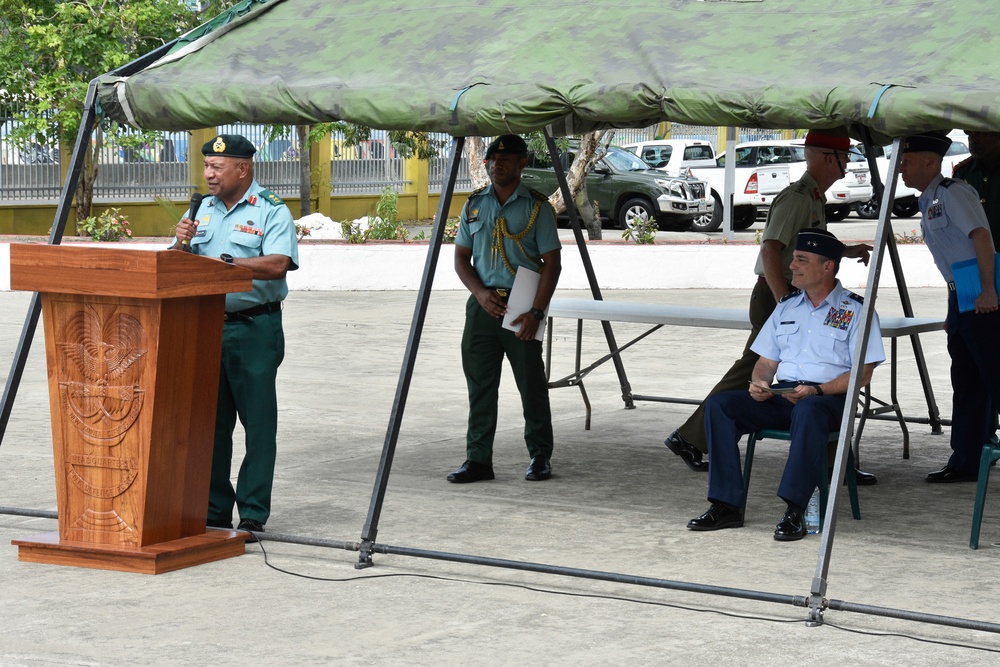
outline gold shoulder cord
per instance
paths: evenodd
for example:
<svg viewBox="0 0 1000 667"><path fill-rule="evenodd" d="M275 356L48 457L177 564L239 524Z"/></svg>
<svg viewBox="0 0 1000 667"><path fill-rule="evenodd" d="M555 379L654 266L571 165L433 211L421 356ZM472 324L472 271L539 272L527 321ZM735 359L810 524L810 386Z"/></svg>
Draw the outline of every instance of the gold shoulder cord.
<svg viewBox="0 0 1000 667"><path fill-rule="evenodd" d="M537 264L541 263L539 258L529 255L522 246L521 241L534 226L542 204L542 200L536 200L529 218L528 224L523 231L515 235L510 234L507 228L507 222L503 216L497 217L492 240L492 265L496 266L496 259L498 255L502 258L504 265L511 274L516 274L515 270L510 264L505 252L504 239L509 239L514 242L524 255Z"/></svg>

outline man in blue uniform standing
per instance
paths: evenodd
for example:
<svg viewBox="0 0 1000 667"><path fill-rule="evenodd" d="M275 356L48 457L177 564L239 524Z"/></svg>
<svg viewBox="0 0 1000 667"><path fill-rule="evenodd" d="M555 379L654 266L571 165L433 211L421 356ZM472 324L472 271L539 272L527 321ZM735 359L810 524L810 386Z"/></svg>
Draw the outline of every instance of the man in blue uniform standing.
<svg viewBox="0 0 1000 667"><path fill-rule="evenodd" d="M921 227L924 240L949 288L946 326L948 352L952 359L951 374L953 393L951 447L953 452L944 468L927 474L926 481L936 483L976 481L982 448L992 432L992 405L1000 405L1000 357L996 353L997 342L1000 338L1000 314L995 286L995 250L988 221L977 191L967 183L943 177L941 173L942 158L952 141L942 132L931 132L908 137L903 140L900 171L905 184L922 192L918 202L922 215ZM953 274L953 264L975 259L980 279L981 292L975 301L974 311L960 312Z"/></svg>
<svg viewBox="0 0 1000 667"><path fill-rule="evenodd" d="M468 386L470 408L468 421L466 462L446 477L450 483L467 483L494 479L492 452L498 417L498 393L504 356L509 360L520 395L525 423L524 437L531 459L524 478L530 481L543 481L552 476L553 430L541 342L534 338L556 287L561 268L561 248L552 207L545 196L521 184L521 173L527 162L527 145L520 136L507 134L493 140L485 154L491 185L471 194L462 212L455 242L455 270L471 294L466 306L466 319L462 343L463 368ZM532 307L512 320L517 333L500 326L507 309L507 299L519 266L542 273Z"/></svg>
<svg viewBox="0 0 1000 667"><path fill-rule="evenodd" d="M779 541L794 541L805 537L804 510L819 480L822 453L831 432L838 430L842 418L855 348L859 341L862 298L843 288L836 276L845 247L830 231L808 228L798 233L791 262L792 284L797 290L781 299L751 346L758 355L748 390L734 390L713 395L706 401L705 422L710 457L708 498L711 509L686 524L690 530L705 531L742 527L745 500L738 442L743 435L764 428L790 430L792 443L777 493L788 506L773 535ZM869 383L874 368L885 359L878 319L875 315L869 334L861 383ZM776 388L792 390L779 395L770 391Z"/></svg>
<svg viewBox="0 0 1000 667"><path fill-rule="evenodd" d="M272 486L276 455L277 414L276 373L285 353L281 308L288 291L285 275L298 268L297 237L290 210L277 195L260 187L254 177L253 156L257 149L241 135L222 134L203 145L204 171L211 196L204 199L196 212L189 211L177 226L174 249L189 248L191 252L252 269L252 290L226 295L220 381L219 385L209 503L208 526L232 529L233 506L237 507L240 519L238 529L261 533L270 515ZM230 480L234 432L237 416L246 431L246 450L235 490Z"/></svg>

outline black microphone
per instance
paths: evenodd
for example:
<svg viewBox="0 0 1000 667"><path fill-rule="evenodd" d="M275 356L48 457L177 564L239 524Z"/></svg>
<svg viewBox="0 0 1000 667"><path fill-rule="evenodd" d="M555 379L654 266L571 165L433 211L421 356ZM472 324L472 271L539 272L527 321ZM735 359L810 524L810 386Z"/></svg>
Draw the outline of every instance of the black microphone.
<svg viewBox="0 0 1000 667"><path fill-rule="evenodd" d="M192 193L189 206L188 219L196 220L197 213L204 197L201 193L196 191ZM188 240L182 241L182 246L184 250L191 251Z"/></svg>

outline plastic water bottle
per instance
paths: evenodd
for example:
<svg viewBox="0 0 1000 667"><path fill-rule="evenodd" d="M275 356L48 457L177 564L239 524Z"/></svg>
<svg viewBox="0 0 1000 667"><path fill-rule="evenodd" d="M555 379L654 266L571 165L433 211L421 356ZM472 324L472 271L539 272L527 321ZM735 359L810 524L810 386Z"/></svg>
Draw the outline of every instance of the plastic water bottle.
<svg viewBox="0 0 1000 667"><path fill-rule="evenodd" d="M820 498L819 489L815 488L813 493L808 503L804 517L805 525L808 534L815 534L820 532Z"/></svg>

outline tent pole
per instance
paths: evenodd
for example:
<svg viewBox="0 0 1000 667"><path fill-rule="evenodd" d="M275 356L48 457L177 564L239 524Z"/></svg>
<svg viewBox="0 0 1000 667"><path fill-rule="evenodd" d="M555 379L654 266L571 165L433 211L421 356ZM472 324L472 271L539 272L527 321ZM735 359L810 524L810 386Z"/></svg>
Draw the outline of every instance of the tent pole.
<svg viewBox="0 0 1000 667"><path fill-rule="evenodd" d="M942 434L942 421L933 391L919 336L911 335L910 340L914 353L914 357L928 409L928 422L931 426L933 435ZM907 289L894 235L890 233L888 237L888 250L903 311L905 317L913 317L914 313L911 300ZM863 126L862 131L875 197L881 201L880 210L888 206L891 210L893 198L884 196L886 188L881 179L876 162L870 128ZM891 178L891 194L895 192L895 178ZM908 450L903 456L908 459Z"/></svg>
<svg viewBox="0 0 1000 667"><path fill-rule="evenodd" d="M737 141L737 131L735 127L730 126L726 128L726 145L725 156L723 204L723 238L727 240L735 240L733 221L735 212L734 207L735 177L735 145Z"/></svg>
<svg viewBox="0 0 1000 667"><path fill-rule="evenodd" d="M580 223L578 212L570 192L564 169L559 158L560 154L551 132L551 126L546 126L543 131L556 176L563 198L591 291L595 300L603 300ZM620 383L625 409L635 409L632 391L621 358L617 351L618 347L610 322L601 321Z"/></svg>
<svg viewBox="0 0 1000 667"><path fill-rule="evenodd" d="M389 476L399 434L431 291L434 275L437 265L448 215L464 147L464 137L453 137L450 150L448 176L440 198L429 246L398 382L366 520L362 531L359 561L355 567L359 569L372 566L372 555Z"/></svg>
<svg viewBox="0 0 1000 667"><path fill-rule="evenodd" d="M98 78L90 82L85 98L80 127L74 146L70 165L63 188L48 243L56 246L61 242L77 187L85 156L84 147L89 151L91 134L97 122L95 104ZM0 403L0 445L3 440L41 311L40 296L33 292ZM147 66L169 51L177 40L174 40L113 71L112 75L127 76Z"/></svg>
<svg viewBox="0 0 1000 667"><path fill-rule="evenodd" d="M827 505L816 570L809 599L809 625L821 625L823 611L827 604L826 597L830 561L835 534L838 505L843 495L843 484L850 446L853 439L856 406L861 388L861 382L877 295L885 248L891 235L891 206L882 205L880 210L874 242L873 256L868 267L867 293L861 313L859 340L855 348L842 419L831 485L834 490ZM899 167L901 139L896 138L893 147L893 157L888 176L890 187L885 193L884 201L890 201L895 192L896 176Z"/></svg>
<svg viewBox="0 0 1000 667"><path fill-rule="evenodd" d="M95 104L97 83L96 79L90 83L86 94L80 128L73 150L70 167L67 173L48 243L56 246L61 242L84 162L85 150L89 150L89 141L96 122ZM36 291L31 297L12 364L0 403L0 445L2 443L30 349L41 311L40 295Z"/></svg>

